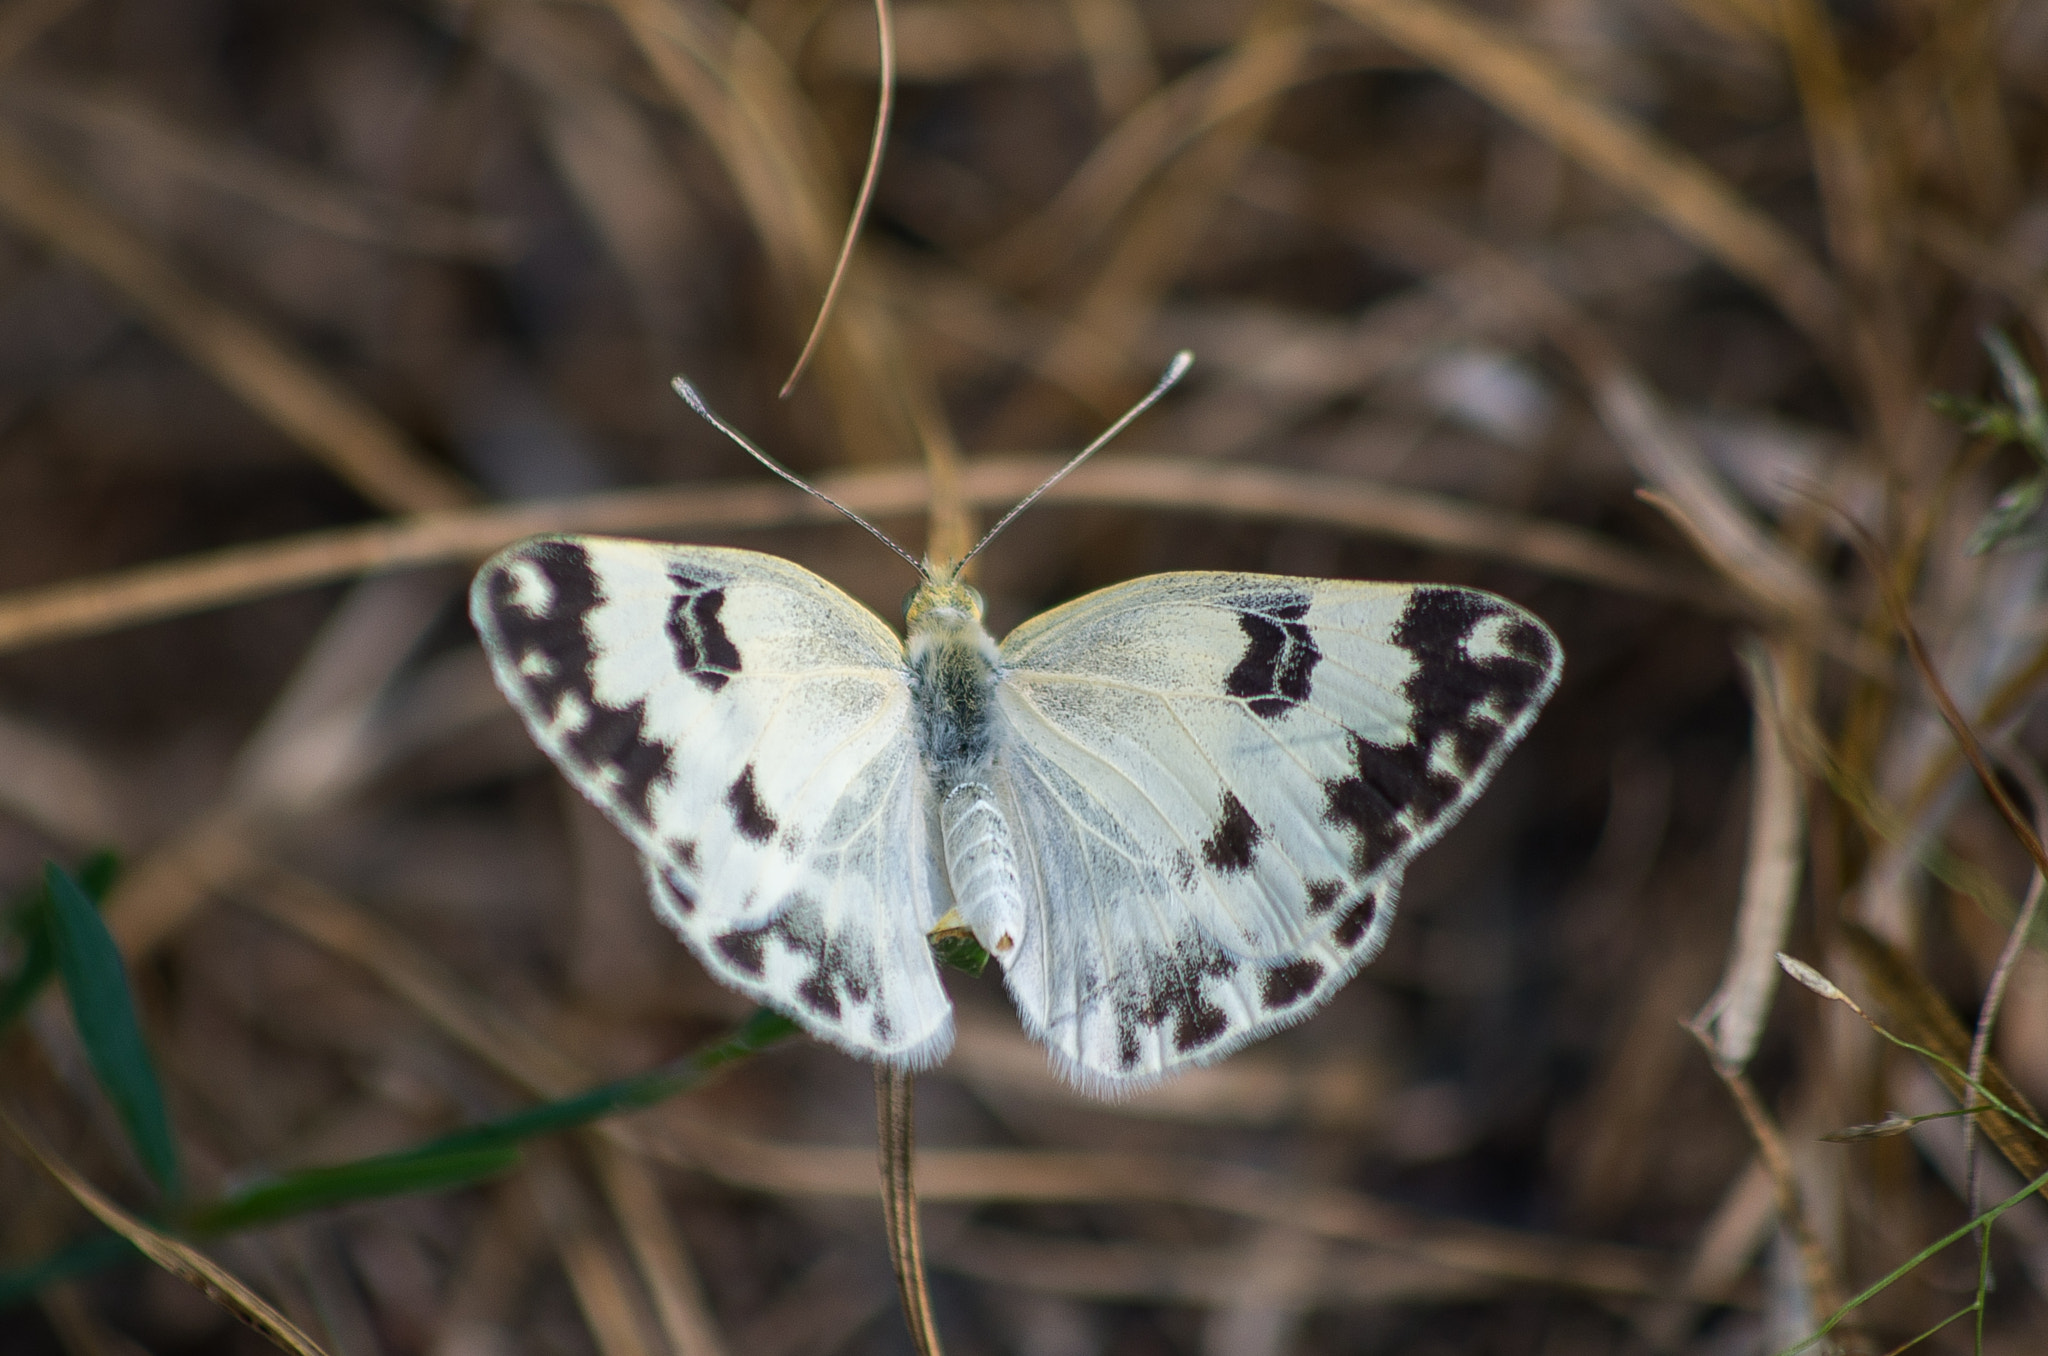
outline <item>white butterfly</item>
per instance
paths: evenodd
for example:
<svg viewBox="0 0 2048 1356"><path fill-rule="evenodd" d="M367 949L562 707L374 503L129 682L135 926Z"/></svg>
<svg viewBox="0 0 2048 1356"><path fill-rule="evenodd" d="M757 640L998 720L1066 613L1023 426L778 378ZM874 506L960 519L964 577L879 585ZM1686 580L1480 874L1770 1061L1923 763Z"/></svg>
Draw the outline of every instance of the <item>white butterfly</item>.
<svg viewBox="0 0 2048 1356"><path fill-rule="evenodd" d="M949 568L929 567L907 610L908 641L835 586L788 561L747 550L544 536L510 547L479 571L470 607L500 684L543 749L638 848L657 908L718 978L859 1057L911 1069L936 1063L952 1044L952 1014L927 935L951 909L999 963L1026 1027L1073 1083L1112 1096L1222 1055L1311 1013L1382 945L1405 865L1463 812L1554 690L1562 662L1555 637L1522 608L1477 590L1230 573L1166 573L1103 589L1031 620L998 645L982 626L982 599Z"/></svg>

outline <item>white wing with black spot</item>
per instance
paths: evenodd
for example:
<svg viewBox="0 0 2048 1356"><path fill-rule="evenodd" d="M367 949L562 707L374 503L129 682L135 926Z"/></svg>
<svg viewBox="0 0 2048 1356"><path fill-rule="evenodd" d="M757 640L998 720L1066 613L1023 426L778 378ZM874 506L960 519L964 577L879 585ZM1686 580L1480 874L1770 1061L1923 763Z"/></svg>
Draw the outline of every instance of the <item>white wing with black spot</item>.
<svg viewBox="0 0 2048 1356"><path fill-rule="evenodd" d="M1459 816L1531 723L1560 676L1560 650L1547 628L1515 605L1471 589L1191 572L1156 576L1102 590L1027 622L1002 643L994 794L1017 835L1028 913L1022 945L1005 960L1007 982L1026 1023L1069 1077L1098 1092L1143 1085L1190 1063L1209 1061L1310 1013L1381 946L1406 863Z"/></svg>
<svg viewBox="0 0 2048 1356"><path fill-rule="evenodd" d="M471 611L499 683L543 749L641 851L657 907L719 979L792 1016L819 1037L867 1058L912 1067L936 1061L952 1043L951 1011L924 935L944 906L945 882L933 872L925 775L916 749L901 642L879 618L814 573L760 552L578 537L533 539L510 548L485 566L472 588Z"/></svg>

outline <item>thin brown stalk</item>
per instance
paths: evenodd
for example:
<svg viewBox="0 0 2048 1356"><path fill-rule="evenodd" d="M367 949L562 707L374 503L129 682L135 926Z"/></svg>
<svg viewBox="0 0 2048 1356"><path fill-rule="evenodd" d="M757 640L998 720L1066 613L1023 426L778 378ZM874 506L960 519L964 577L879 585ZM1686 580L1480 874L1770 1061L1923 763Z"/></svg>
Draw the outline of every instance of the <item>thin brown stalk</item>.
<svg viewBox="0 0 2048 1356"><path fill-rule="evenodd" d="M1914 665L1986 793L2040 873L2048 874L2048 849L2044 849L2042 839L2018 809L1993 770L1976 735L1954 701L1927 652L1900 587L1880 547L1861 526L1843 516L1844 534L1862 557L1876 583L1886 612L1905 644Z"/></svg>
<svg viewBox="0 0 2048 1356"><path fill-rule="evenodd" d="M62 181L20 139L0 130L0 213L58 250L87 265L128 298L172 344L374 504L387 510L413 512L451 508L473 498L469 489L414 448L407 437L365 401L335 383L254 318L205 293L184 278L154 245Z"/></svg>
<svg viewBox="0 0 2048 1356"><path fill-rule="evenodd" d="M922 1244L915 1182L914 1075L879 1063L875 1068L879 1164L883 1210L892 1267L895 1274L904 1317L920 1356L941 1356L941 1347L930 1302Z"/></svg>
<svg viewBox="0 0 2048 1356"><path fill-rule="evenodd" d="M2048 877L2037 868L2032 874L2022 907L2004 942L1987 985L1971 1041L1968 1070L1972 1084L1981 1084L1990 1044L2011 975L2032 930ZM2007 771L2020 780L2034 806L2037 824L2048 814L2048 786L2044 786L2040 773L2030 761L2007 749L2000 759ZM1979 1209L1975 1149L1975 1117L1964 1117L1963 1134L1967 1207L1973 1216Z"/></svg>
<svg viewBox="0 0 2048 1356"><path fill-rule="evenodd" d="M1733 186L1697 160L1594 97L1533 48L1494 25L1430 0L1330 0L1331 4L1477 92L1619 189L1771 298L1823 352L1838 353L1843 343L1843 304L1833 280L1804 245L1742 197Z"/></svg>
<svg viewBox="0 0 2048 1356"><path fill-rule="evenodd" d="M896 61L893 22L888 0L875 0L879 50L878 100L870 151L863 177L845 231L843 241L813 325L789 375L778 394L786 399L794 390L821 339L851 263L853 252L875 191L890 126L896 79Z"/></svg>
<svg viewBox="0 0 2048 1356"><path fill-rule="evenodd" d="M1235 1165L1138 1153L927 1149L917 1157L917 1191L924 1200L1040 1202L1146 1202L1193 1207L1299 1229L1339 1242L1361 1243L1472 1274L1605 1294L1643 1295L1668 1293L1669 1259L1648 1250L1426 1218L1355 1192ZM541 1097L562 1097L598 1076L558 1051L337 893L317 887L249 902L321 947L364 967L462 1048ZM872 1200L876 1189L876 1157L862 1149L773 1143L688 1118L671 1108L633 1126L609 1123L596 1132L635 1151L755 1191Z"/></svg>
<svg viewBox="0 0 2048 1356"><path fill-rule="evenodd" d="M1834 1314L1847 1296L1835 1266L1808 1218L1799 1184L1797 1170L1781 1132L1744 1072L1719 1058L1710 1034L1690 1023L1686 1028L1701 1042L1716 1073L1728 1089L1756 1145L1760 1159L1769 1175L1780 1221L1792 1237L1799 1254L1812 1312L1816 1315Z"/></svg>
<svg viewBox="0 0 2048 1356"><path fill-rule="evenodd" d="M327 1356L321 1347L269 1303L234 1276L195 1248L146 1224L104 1196L62 1158L36 1138L7 1111L0 1108L0 1121L28 1157L102 1224L130 1242L154 1264L180 1278L268 1339L274 1345L297 1356Z"/></svg>
<svg viewBox="0 0 2048 1356"><path fill-rule="evenodd" d="M837 512L808 495L774 485L751 483L615 493L568 500L454 511L318 532L0 595L0 652L25 649L376 573L479 559L516 540L546 531L686 535L840 521ZM1620 592L1678 602L1716 614L1741 614L1742 602L1696 572L1663 562L1589 531L1451 498L1346 476L1119 455L1085 465L1046 494L1048 501L1164 509L1324 525L1518 565ZM935 499L928 474L909 469L877 469L818 477L817 487L870 519L917 512ZM961 467L961 496L975 507L1009 507L1060 467L1057 458L982 458Z"/></svg>

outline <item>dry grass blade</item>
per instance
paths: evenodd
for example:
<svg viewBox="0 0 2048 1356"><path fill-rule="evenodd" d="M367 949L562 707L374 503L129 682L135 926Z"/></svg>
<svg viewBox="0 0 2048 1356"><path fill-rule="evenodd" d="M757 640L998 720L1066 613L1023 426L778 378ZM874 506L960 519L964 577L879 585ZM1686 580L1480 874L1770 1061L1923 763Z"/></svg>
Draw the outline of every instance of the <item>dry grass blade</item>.
<svg viewBox="0 0 2048 1356"><path fill-rule="evenodd" d="M41 1144L5 1110L0 1110L0 1119L25 1154L106 1227L123 1236L156 1265L182 1279L267 1338L277 1348L303 1356L327 1356L321 1347L279 1312L230 1273L191 1246L149 1226L110 1201L51 1150Z"/></svg>
<svg viewBox="0 0 2048 1356"><path fill-rule="evenodd" d="M1277 1307L1295 1311L1306 1308L1478 1301L1503 1292L1503 1281L1378 1251L1348 1250L1265 1271L1247 1266L1252 1260L1242 1248L1170 1248L1149 1244L1044 1239L975 1227L935 1248L935 1261L940 1269L1032 1291L1127 1303L1165 1303L1221 1310ZM1236 1352L1244 1347L1224 1345L1220 1333L1210 1348Z"/></svg>
<svg viewBox="0 0 2048 1356"><path fill-rule="evenodd" d="M601 1356L658 1356L648 1340L645 1321L624 1264L597 1229L580 1183L558 1156L544 1151L536 1153L526 1172L541 1217L553 1241L587 1327Z"/></svg>
<svg viewBox="0 0 2048 1356"><path fill-rule="evenodd" d="M874 195L887 142L896 81L895 42L892 17L888 0L875 0L879 55L878 98L870 152L839 251L813 325L778 395L788 398L806 368L824 332L850 268L853 253Z"/></svg>
<svg viewBox="0 0 2048 1356"><path fill-rule="evenodd" d="M1900 213L1886 199L1887 167L1880 164L1854 96L1841 50L1824 7L1815 0L1777 0L1776 20L1799 90L1824 204L1831 252L1852 284L1846 295L1855 317L1846 331L1865 395L1875 414L1879 438L1895 458L1904 456L1908 422L1927 418L1912 377L1910 345L1897 292L1899 242L1892 239Z"/></svg>
<svg viewBox="0 0 2048 1356"><path fill-rule="evenodd" d="M1427 1220L1355 1193L1223 1163L1185 1162L1154 1155L925 1149L917 1158L917 1192L926 1201L1144 1201L1192 1206L1303 1230L1338 1241L1365 1243L1473 1274L1603 1293L1643 1295L1668 1291L1667 1259L1647 1250ZM365 967L462 1047L540 1096L560 1097L595 1078L337 894L304 881L288 891L250 898L252 905L316 943ZM672 1110L641 1126L606 1125L598 1132L644 1154L754 1190L872 1200L876 1190L876 1159L864 1149L770 1143L683 1118Z"/></svg>
<svg viewBox="0 0 2048 1356"><path fill-rule="evenodd" d="M1191 1207L1302 1230L1333 1241L1359 1243L1474 1274L1593 1293L1639 1295L1669 1293L1669 1258L1652 1250L1429 1219L1352 1191L1230 1164L1134 1153L925 1149L918 1154L917 1177L920 1200L931 1202L1144 1202ZM866 1151L814 1145L787 1145L752 1139L669 1114L660 1133L641 1137L645 1151L697 1168L729 1183L770 1192L869 1199L874 1193L874 1161Z"/></svg>
<svg viewBox="0 0 2048 1356"><path fill-rule="evenodd" d="M928 1290L916 1189L914 1075L879 1064L875 1068L878 1144L882 1202L892 1268L895 1272L904 1318L920 1356L940 1356L941 1348Z"/></svg>
<svg viewBox="0 0 2048 1356"><path fill-rule="evenodd" d="M1861 555L1877 586L1886 612L1900 636L1915 667L1986 794L2039 871L2048 876L2048 851L2035 829L2017 807L1993 769L1977 737L1956 704L1926 650L1889 561L1874 539L1855 522L1844 519L1846 535Z"/></svg>
<svg viewBox="0 0 2048 1356"><path fill-rule="evenodd" d="M1824 352L1838 352L1843 342L1843 307L1833 281L1805 247L1703 165L1593 98L1534 50L1490 24L1428 0L1328 0L1334 6L1470 87L1618 188L1770 297Z"/></svg>
<svg viewBox="0 0 2048 1356"><path fill-rule="evenodd" d="M495 1062L538 1093L552 1098L569 1094L589 1079L575 1063L545 1044L518 1023L468 992L458 979L379 920L313 880L273 867L254 888L243 889L239 895L256 911L326 949L359 963L468 1049L491 1052Z"/></svg>
<svg viewBox="0 0 2048 1356"><path fill-rule="evenodd" d="M0 652L47 644L368 574L483 558L513 541L544 532L707 533L839 521L835 511L810 496L776 486L749 484L626 492L558 502L467 510L326 531L277 542L232 548L101 577L0 595ZM1581 529L1354 477L1137 457L1093 461L1047 493L1048 502L1163 508L1320 524L1515 564L1627 593L1679 602L1714 613L1740 612L1741 603L1708 580ZM869 518L915 513L935 502L927 475L911 470L877 470L818 477L818 488ZM978 507L1008 507L1062 465L1052 458L979 459L960 468L964 501Z"/></svg>
<svg viewBox="0 0 2048 1356"><path fill-rule="evenodd" d="M1721 984L1695 1021L1710 1035L1717 1060L1736 1071L1747 1067L1761 1036L1780 972L1776 958L1787 942L1801 874L1805 833L1804 782L1782 731L1783 707L1800 701L1782 649L1753 641L1743 652L1753 710L1751 751L1753 783L1748 859L1732 950Z"/></svg>
<svg viewBox="0 0 2048 1356"><path fill-rule="evenodd" d="M728 1349L711 1314L682 1239L661 1197L660 1185L641 1159L603 1138L591 1137L586 1141L606 1195L654 1307L655 1315L673 1356L726 1356Z"/></svg>
<svg viewBox="0 0 2048 1356"><path fill-rule="evenodd" d="M1167 162L1219 123L1271 100L1313 73L1297 60L1307 34L1290 28L1254 37L1175 80L1129 112L1095 148L1047 205L979 252L981 268L1016 288L1034 285L1054 275L1101 235Z"/></svg>
<svg viewBox="0 0 2048 1356"><path fill-rule="evenodd" d="M260 156L179 126L158 109L98 90L83 90L58 81L22 75L11 77L0 98L9 107L87 135L146 164L155 172L169 172L251 204L281 219L342 239L402 252L499 262L512 258L519 241L513 223L383 194L306 172L289 161Z"/></svg>
<svg viewBox="0 0 2048 1356"><path fill-rule="evenodd" d="M57 860L111 882L101 910L134 974L199 1182L278 1165L280 1177L196 1206L215 1222L271 1215L381 1183L422 1189L240 1236L218 1258L330 1349L484 1356L539 1347L652 1356L816 1356L904 1340L878 1212L872 1071L800 1038L697 1086L694 1072L782 1028L768 1016L710 1047L738 1010L649 904L642 854L584 797L614 753L669 741L661 627L588 634L605 707L567 781L524 733L460 607L474 562L533 533L595 533L774 551L893 620L921 560L963 553L1187 348L1192 379L972 560L998 628L1103 585L1189 570L1489 588L1541 617L1568 655L1563 685L1452 835L1411 864L1387 947L1309 1021L1138 1098L1109 1103L1065 1082L985 977L947 977L960 1039L921 1084L915 1188L941 1338L959 1350L1321 1356L1400 1349L1676 1356L1805 1336L1811 1288L1773 1200L1788 1155L1809 1227L1852 1292L1904 1258L1925 1270L1857 1313L1872 1352L1926 1331L1963 1302L1965 1250L1923 1252L1968 1198L1975 1118L1917 1061L1767 967L1772 946L1819 947L1886 1024L1839 938L1844 916L1878 930L1960 1021L1923 1039L2014 1154L2048 1142L1996 1089L2048 1087L2048 971L2014 931L2025 865L1810 486L1872 527L1934 665L2013 802L2048 755L2048 555L2048 472L2012 432L2048 306L2048 9L2009 0L1847 5L1827 0L885 0L449 0L399 7L368 0L0 0L0 131L42 177L0 214L0 902ZM255 1340L169 1277L111 1277L0 1319L6 1356L112 1356ZM28 905L0 907L0 1009L26 1019L0 1073L17 1116L61 1147L100 1116ZM0 1304L131 1249L16 1153L0 1157ZM2048 1204L2028 1198L1997 1218L1980 1356L2033 1356L2048 1303ZM386 445L478 497L425 511L375 508L322 462L368 426ZM915 550L909 565L748 464L663 388L680 371L781 462ZM1417 612L1352 676L1289 626L1273 672L1313 659L1324 698L1430 652ZM455 1127L535 1144L565 1190L548 1216L508 1150L406 1152ZM1358 748L1368 791L1432 798L1470 751L1459 733L1418 782ZM1464 707L1471 685L1426 658L1393 705ZM1745 1087L1725 1090L1674 1019L1720 988L1702 1020ZM1262 841L1268 866L1324 833L1313 804ZM1194 669L1238 644L1262 673L1272 642L1223 620ZM1842 1147L1821 1135L1895 1110L1905 1133ZM775 807L793 842L835 832L808 801ZM1214 743L1184 714L1226 783L1266 754ZM1745 700L1738 646L1755 634L1774 673ZM1979 1196L2008 1195L2006 1162L1978 1142ZM717 616L745 652L757 619L730 593ZM718 876L699 902L740 906L749 882ZM792 400L774 399L811 332L817 339ZM291 381L354 401L352 426ZM486 1165L496 1185L428 1190Z"/></svg>
<svg viewBox="0 0 2048 1356"><path fill-rule="evenodd" d="M1206 90L1198 122L1215 124L1157 180L1128 222L1064 327L1035 365L1049 381L1080 398L1099 416L1111 417L1124 406L1131 359L1166 290L1193 260L1230 187L1236 182L1274 111L1267 96L1291 82L1310 54L1309 34L1293 23L1285 0L1270 0L1258 10L1252 26L1221 63L1214 84ZM1023 407L1016 403L994 425L1001 432Z"/></svg>
<svg viewBox="0 0 2048 1356"><path fill-rule="evenodd" d="M719 39L704 30L705 17L655 0L610 0L610 5L677 106L697 124L718 154L786 288L809 296L829 285L839 225L850 216L837 205L826 172L831 155L790 72L770 43L748 22L734 19ZM932 445L930 417L941 406L919 394L926 380L906 355L886 308L856 288L841 300L842 325L822 346L820 372L846 454L856 463L881 464L896 461L907 446ZM877 393L908 394L908 399L877 399ZM917 419L918 404L928 404L925 421Z"/></svg>
<svg viewBox="0 0 2048 1356"><path fill-rule="evenodd" d="M1111 117L1120 116L1145 96L1159 81L1159 73L1151 52L1143 20L1131 0L1066 0L1067 12L1088 64L1098 110Z"/></svg>
<svg viewBox="0 0 2048 1356"><path fill-rule="evenodd" d="M1891 1028L1903 1039L1934 1052L1946 1063L1930 1063L1931 1068L1961 1105L1970 1105L1976 1099L1962 1076L1970 1061L1971 1035L1940 993L1902 953L1874 933L1854 923L1843 924L1843 939L1865 982L1883 1008ZM2027 1181L2048 1170L2048 1147L2034 1134L1993 1108L1976 1113L1977 1126ZM1986 1059L1980 1084L2000 1101L2038 1122L2040 1116L1994 1060Z"/></svg>
<svg viewBox="0 0 2048 1356"><path fill-rule="evenodd" d="M219 893L232 888L258 869L259 861L250 844L248 826L240 813L232 808L218 808L207 813L174 840L153 850L120 879L102 911L125 957L131 961L152 952Z"/></svg>
<svg viewBox="0 0 2048 1356"><path fill-rule="evenodd" d="M1771 610L1809 622L1822 621L1829 611L1826 591L1804 564L1746 511L1694 439L1673 418L1655 391L1621 350L1583 310L1530 269L1508 255L1482 250L1501 283L1519 292L1544 323L1549 336L1572 361L1589 390L1605 427L1652 492L1643 496L1666 512L1730 581Z"/></svg>
<svg viewBox="0 0 2048 1356"><path fill-rule="evenodd" d="M128 297L173 344L373 503L387 510L415 512L452 507L471 498L470 492L450 474L432 464L374 409L298 356L257 321L196 289L146 240L58 179L19 139L0 130L0 211L54 248L79 259Z"/></svg>

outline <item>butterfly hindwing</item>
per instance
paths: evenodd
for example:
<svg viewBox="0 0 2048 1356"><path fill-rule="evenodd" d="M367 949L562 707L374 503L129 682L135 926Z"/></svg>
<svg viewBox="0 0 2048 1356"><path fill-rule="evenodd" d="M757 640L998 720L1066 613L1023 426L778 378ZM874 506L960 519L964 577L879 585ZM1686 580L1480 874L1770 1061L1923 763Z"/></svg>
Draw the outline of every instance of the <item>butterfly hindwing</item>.
<svg viewBox="0 0 2048 1356"><path fill-rule="evenodd" d="M1108 588L1029 621L1003 643L997 793L1018 835L1034 921L1006 973L1020 1012L1071 1077L1102 1090L1134 1085L1216 1057L1308 1014L1380 947L1406 863L1457 818L1525 730L1558 679L1556 639L1522 609L1476 590L1227 574L1169 574Z"/></svg>
<svg viewBox="0 0 2048 1356"><path fill-rule="evenodd" d="M753 997L788 1013L822 1038L867 1057L913 1066L938 1058L951 1042L951 1012L924 937L945 887L932 874L924 778L917 759L900 641L879 618L817 575L760 552L585 538L537 538L508 549L482 569L472 590L471 611L499 682L544 750L641 851L656 905L716 976Z"/></svg>

